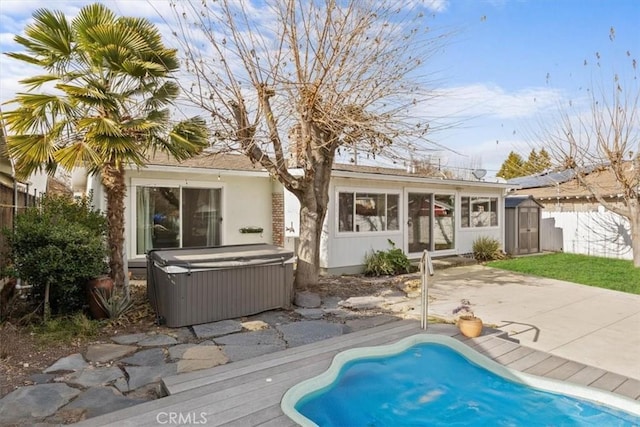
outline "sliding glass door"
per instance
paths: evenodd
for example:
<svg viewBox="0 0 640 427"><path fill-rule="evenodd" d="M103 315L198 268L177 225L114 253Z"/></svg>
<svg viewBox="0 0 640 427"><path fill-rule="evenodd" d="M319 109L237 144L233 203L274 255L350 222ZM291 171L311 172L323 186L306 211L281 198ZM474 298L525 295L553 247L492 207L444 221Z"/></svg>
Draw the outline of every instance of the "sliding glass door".
<svg viewBox="0 0 640 427"><path fill-rule="evenodd" d="M135 214L136 234L136 254L143 255L150 249L186 247L213 246L220 244L221 198L221 188L189 188L136 186L136 209Z"/></svg>

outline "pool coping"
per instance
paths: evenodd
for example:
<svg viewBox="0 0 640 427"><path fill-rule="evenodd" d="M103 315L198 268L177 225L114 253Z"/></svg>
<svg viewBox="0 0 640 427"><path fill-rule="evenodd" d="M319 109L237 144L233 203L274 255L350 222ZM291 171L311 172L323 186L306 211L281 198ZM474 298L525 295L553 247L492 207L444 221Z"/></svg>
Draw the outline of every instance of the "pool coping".
<svg viewBox="0 0 640 427"><path fill-rule="evenodd" d="M551 378L547 378L523 372L504 366L471 348L454 338L447 336L422 333L404 338L392 344L348 349L341 352L334 357L328 369L321 374L298 383L286 391L281 401L281 408L284 414L303 427L313 427L317 425L295 409L296 403L310 393L328 386L335 381L344 365L353 360L365 357L387 356L399 353L417 344L428 343L434 343L444 345L458 352L471 361L495 374L512 381L537 389L550 392L563 394L621 410L640 417L640 404L634 400L614 393Z"/></svg>

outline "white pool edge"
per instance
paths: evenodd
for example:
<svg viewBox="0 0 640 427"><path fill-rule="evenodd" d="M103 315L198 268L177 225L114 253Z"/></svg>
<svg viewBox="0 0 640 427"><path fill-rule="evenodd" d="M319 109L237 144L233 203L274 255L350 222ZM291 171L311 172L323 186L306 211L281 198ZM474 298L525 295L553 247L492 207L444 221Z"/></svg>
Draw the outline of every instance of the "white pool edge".
<svg viewBox="0 0 640 427"><path fill-rule="evenodd" d="M337 377L342 367L352 360L366 357L395 355L417 344L426 343L434 343L444 345L458 352L471 361L499 376L540 390L563 394L593 402L624 411L640 417L640 404L634 400L609 392L554 379L541 377L518 371L504 366L483 355L457 340L447 336L428 334L417 334L388 345L357 348L346 350L336 355L328 369L319 375L301 382L290 388L284 395L281 402L281 408L286 415L298 424L304 427L318 427L315 423L296 410L295 405L302 398L312 392L330 385Z"/></svg>

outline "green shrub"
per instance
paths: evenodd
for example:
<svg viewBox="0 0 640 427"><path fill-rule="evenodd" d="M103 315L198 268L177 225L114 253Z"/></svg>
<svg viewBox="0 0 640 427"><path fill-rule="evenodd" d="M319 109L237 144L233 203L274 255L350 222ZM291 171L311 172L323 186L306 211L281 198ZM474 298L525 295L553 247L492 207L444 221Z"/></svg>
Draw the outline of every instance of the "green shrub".
<svg viewBox="0 0 640 427"><path fill-rule="evenodd" d="M14 266L19 276L32 286L30 298L39 303L44 301L47 288L49 289L49 299L51 311L59 314L76 312L82 308L86 301L84 288L86 281L107 271L105 238L106 230L106 218L100 213L91 209L90 199L75 200L68 196L44 196L39 206L28 208L16 217L15 230L6 232ZM50 307L45 306L45 316Z"/></svg>
<svg viewBox="0 0 640 427"><path fill-rule="evenodd" d="M410 272L411 264L409 260L402 250L395 247L395 244L389 239L389 244L391 245L391 249L384 251L374 251L365 257L365 267L364 274L370 276L393 275L401 274Z"/></svg>
<svg viewBox="0 0 640 427"><path fill-rule="evenodd" d="M500 244L499 241L490 237L483 236L474 240L472 247L474 257L477 261L482 262L490 261L504 258L504 255L500 248Z"/></svg>

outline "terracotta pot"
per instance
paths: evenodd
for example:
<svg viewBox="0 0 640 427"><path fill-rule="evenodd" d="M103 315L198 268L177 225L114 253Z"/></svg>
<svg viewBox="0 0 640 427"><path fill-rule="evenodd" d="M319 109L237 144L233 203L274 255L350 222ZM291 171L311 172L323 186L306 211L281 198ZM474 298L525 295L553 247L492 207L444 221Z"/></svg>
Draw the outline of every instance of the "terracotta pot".
<svg viewBox="0 0 640 427"><path fill-rule="evenodd" d="M98 289L103 289L107 297L109 297L114 287L114 281L108 276L102 276L89 280L86 285L87 297L89 305L89 312L94 319L104 319L109 317L108 314L101 305L96 295Z"/></svg>
<svg viewBox="0 0 640 427"><path fill-rule="evenodd" d="M483 327L483 323L481 319L476 317L470 316L460 316L458 320L457 324L460 330L463 335L470 338L474 338L480 336L482 332Z"/></svg>

